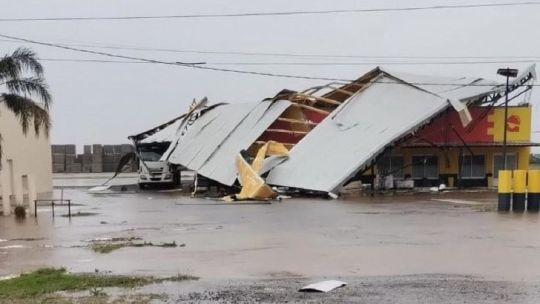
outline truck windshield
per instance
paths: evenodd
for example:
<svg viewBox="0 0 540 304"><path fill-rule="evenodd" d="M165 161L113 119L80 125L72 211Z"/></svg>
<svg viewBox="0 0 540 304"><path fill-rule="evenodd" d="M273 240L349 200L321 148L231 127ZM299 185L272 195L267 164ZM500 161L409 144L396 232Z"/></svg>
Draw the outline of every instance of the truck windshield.
<svg viewBox="0 0 540 304"><path fill-rule="evenodd" d="M161 159L162 154L154 152L155 151L143 151L145 152L141 152L140 155L143 161L159 161L160 157Z"/></svg>
<svg viewBox="0 0 540 304"><path fill-rule="evenodd" d="M167 149L170 143L158 143L154 144L140 146L138 147L141 159L144 161L150 161L152 162L159 161L161 157Z"/></svg>

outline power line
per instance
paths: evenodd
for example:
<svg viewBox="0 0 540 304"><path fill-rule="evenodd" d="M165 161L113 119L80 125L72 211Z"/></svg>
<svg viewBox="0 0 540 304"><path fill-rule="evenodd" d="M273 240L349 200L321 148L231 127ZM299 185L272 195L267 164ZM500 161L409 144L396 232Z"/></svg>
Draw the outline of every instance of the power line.
<svg viewBox="0 0 540 304"><path fill-rule="evenodd" d="M72 51L92 54L104 56L138 61L152 63L170 65L186 67L190 67L196 69L217 71L235 73L275 77L300 79L334 81L344 81L348 82L353 80L345 79L318 77L306 76L260 72L240 70L220 68L177 62L170 62L152 59L137 57L114 54L92 50L82 49L50 43L38 41L1 34L0 37L41 45L68 50Z"/></svg>
<svg viewBox="0 0 540 304"><path fill-rule="evenodd" d="M77 59L57 58L39 58L40 61L62 62L77 63L104 63L125 64L147 64L151 62L134 61L118 60L110 60L88 59Z"/></svg>
<svg viewBox="0 0 540 304"><path fill-rule="evenodd" d="M350 62L208 62L208 64L219 65L226 65L263 66L267 65L286 66L346 66L350 65L354 66L379 65L452 65L485 64L495 64L518 63L535 63L540 61L540 60L516 60L514 61L446 61L424 62L415 62L411 61L397 62L388 61L386 62Z"/></svg>
<svg viewBox="0 0 540 304"><path fill-rule="evenodd" d="M149 19L176 19L199 18L219 18L242 17L280 16L309 15L334 14L359 13L399 12L421 11L428 10L468 9L475 8L505 7L526 6L531 6L540 5L540 2L527 1L529 2L474 4L452 5L419 6L415 7L356 9L315 10L295 11L267 12L224 13L220 14L195 14L173 15L139 16L116 16L102 17L98 16L84 17L66 17L20 18L1 18L0 22L46 21L80 21L103 20L126 20Z"/></svg>
<svg viewBox="0 0 540 304"><path fill-rule="evenodd" d="M58 45L78 47L87 47L103 49L142 51L164 52L173 53L184 53L222 55L262 56L283 57L288 57L325 58L329 59L334 58L344 58L351 59L355 58L362 59L486 59L515 59L536 61L540 61L540 55L536 56L384 56L362 55L343 55L321 54L286 53L264 52L252 52L230 51L216 51L194 50L189 50L133 46L107 45L96 43L57 43ZM19 42L13 40L5 39L0 42Z"/></svg>
<svg viewBox="0 0 540 304"><path fill-rule="evenodd" d="M228 65L251 66L359 66L382 65L468 65L472 64L476 65L481 64L494 64L527 63L533 63L540 62L540 58L539 60L526 60L504 61L446 61L424 62L417 62L409 61L395 62L391 61L383 62L377 61L379 62L214 62L210 61L205 63L209 65L222 65L226 66ZM126 64L149 63L149 62L136 61L114 60L81 59L54 58L40 58L41 61L64 62L83 63L87 62L92 63L103 63Z"/></svg>
<svg viewBox="0 0 540 304"><path fill-rule="evenodd" d="M161 64L193 68L196 69L235 73L274 77L314 80L320 80L344 82L352 82L352 79L346 79L322 77L317 77L297 75L274 73L242 70L219 68L207 66L203 66L196 64L191 64L179 62L174 62L164 61L139 57L128 56L97 51L84 49L80 49L72 47L60 45L54 43L42 42L8 35L0 34L0 37L21 41L29 43L63 49L78 52L110 57L130 60L145 63ZM451 86L472 86L493 87L496 85L490 84L485 84L471 83L467 84L461 83L457 84L447 83L431 83L427 82L421 83L409 82L409 84L416 85L429 85L442 86L446 85ZM380 82L374 81L378 83L396 84L396 82ZM528 86L540 86L532 84Z"/></svg>

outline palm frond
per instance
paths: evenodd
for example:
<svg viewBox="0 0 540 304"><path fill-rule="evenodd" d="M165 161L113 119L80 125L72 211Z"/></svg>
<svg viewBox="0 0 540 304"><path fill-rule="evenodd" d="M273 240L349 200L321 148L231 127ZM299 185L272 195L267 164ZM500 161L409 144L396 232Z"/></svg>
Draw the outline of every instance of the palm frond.
<svg viewBox="0 0 540 304"><path fill-rule="evenodd" d="M0 59L0 80L11 79L16 79L21 75L23 71L27 71L33 73L35 76L40 77L43 75L43 68L41 64L38 60L37 55L31 50L27 48L19 48L10 55L6 55Z"/></svg>
<svg viewBox="0 0 540 304"><path fill-rule="evenodd" d="M33 118L34 122L33 122L35 134L39 136L42 129L45 135L48 136L51 125L51 120L48 111L45 110L36 105L39 109L35 109L33 112Z"/></svg>
<svg viewBox="0 0 540 304"><path fill-rule="evenodd" d="M44 108L48 109L50 103L52 98L48 90L48 87L43 78L39 77L31 77L27 78L13 79L7 81L4 83L8 89L10 93L15 95L34 96L39 97L43 102Z"/></svg>
<svg viewBox="0 0 540 304"><path fill-rule="evenodd" d="M8 109L12 111L19 119L24 134L26 134L32 121L36 135L39 135L42 130L47 136L50 128L50 117L48 111L40 106L38 103L26 97L14 94L1 94L0 102L4 102Z"/></svg>
<svg viewBox="0 0 540 304"><path fill-rule="evenodd" d="M4 81L10 79L16 79L20 77L21 71L15 60L8 56L4 56L0 61L0 81Z"/></svg>

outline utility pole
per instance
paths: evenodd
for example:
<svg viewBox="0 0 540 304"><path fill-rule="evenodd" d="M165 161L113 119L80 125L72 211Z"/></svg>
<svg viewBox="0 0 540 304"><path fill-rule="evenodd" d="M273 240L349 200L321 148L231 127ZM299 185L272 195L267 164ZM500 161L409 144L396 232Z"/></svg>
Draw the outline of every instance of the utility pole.
<svg viewBox="0 0 540 304"><path fill-rule="evenodd" d="M508 97L509 91L509 81L510 77L517 77L518 71L517 69L506 68L504 69L498 69L497 74L507 77L506 78L505 100L504 121L503 145L503 170L507 170L507 138L508 118L508 109L509 95Z"/></svg>

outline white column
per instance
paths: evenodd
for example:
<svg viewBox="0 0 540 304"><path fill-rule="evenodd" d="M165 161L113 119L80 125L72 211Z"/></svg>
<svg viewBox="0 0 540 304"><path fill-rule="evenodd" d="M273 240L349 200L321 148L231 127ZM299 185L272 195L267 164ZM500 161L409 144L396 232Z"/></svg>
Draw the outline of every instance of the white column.
<svg viewBox="0 0 540 304"><path fill-rule="evenodd" d="M23 196L24 192L23 187L23 179L22 175L18 170L18 166L19 165L14 162L13 163L13 185L15 201L16 206L22 206L23 204Z"/></svg>
<svg viewBox="0 0 540 304"><path fill-rule="evenodd" d="M34 214L35 208L35 201L37 198L37 194L34 180L33 175L29 174L27 177L28 181L28 189L29 209L29 214Z"/></svg>
<svg viewBox="0 0 540 304"><path fill-rule="evenodd" d="M3 213L5 216L10 215L11 211L10 201L11 191L11 186L9 172L8 172L6 163L4 162L2 169L0 172L1 196L2 194L2 207Z"/></svg>

